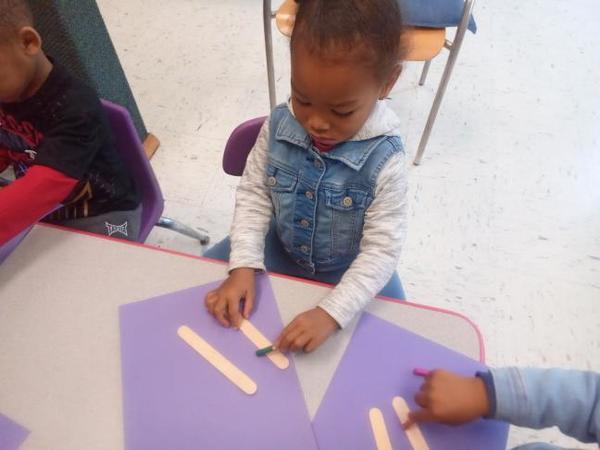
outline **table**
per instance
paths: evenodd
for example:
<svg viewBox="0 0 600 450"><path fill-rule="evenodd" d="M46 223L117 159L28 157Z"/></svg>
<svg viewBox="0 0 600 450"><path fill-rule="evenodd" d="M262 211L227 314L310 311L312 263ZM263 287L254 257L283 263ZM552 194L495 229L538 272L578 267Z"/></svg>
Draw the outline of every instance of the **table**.
<svg viewBox="0 0 600 450"><path fill-rule="evenodd" d="M32 431L22 450L102 450L123 448L120 352L118 310L119 305L215 281L226 276L226 264L133 243L120 241L38 224L0 267L0 411ZM367 308L371 313L473 358L483 360L483 344L477 327L462 315L408 303L401 303L377 299ZM294 356L299 378L312 419L355 326L356 320L345 330L338 333L313 354ZM329 286L272 274L270 278L284 324L298 313L315 305L330 290Z"/></svg>

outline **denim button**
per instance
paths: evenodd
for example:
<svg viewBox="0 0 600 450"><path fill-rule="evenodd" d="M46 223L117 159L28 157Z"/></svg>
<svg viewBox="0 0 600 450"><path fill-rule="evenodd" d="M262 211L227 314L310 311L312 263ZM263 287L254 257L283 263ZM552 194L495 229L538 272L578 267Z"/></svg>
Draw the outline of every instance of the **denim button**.
<svg viewBox="0 0 600 450"><path fill-rule="evenodd" d="M300 248L300 249L303 253L308 254L310 252L310 248L308 246L304 245L303 244Z"/></svg>
<svg viewBox="0 0 600 450"><path fill-rule="evenodd" d="M313 200L314 198L314 193L310 191L306 191L305 195L309 200Z"/></svg>
<svg viewBox="0 0 600 450"><path fill-rule="evenodd" d="M270 186L275 186L277 183L277 181L275 177L272 176L268 178L267 183Z"/></svg>
<svg viewBox="0 0 600 450"><path fill-rule="evenodd" d="M321 169L322 165L321 161L318 160L316 159L315 158L314 165L317 169Z"/></svg>
<svg viewBox="0 0 600 450"><path fill-rule="evenodd" d="M342 202L343 204L343 206L348 207L352 206L353 202L352 198L350 197L345 197Z"/></svg>
<svg viewBox="0 0 600 450"><path fill-rule="evenodd" d="M304 228L308 228L310 224L309 220L303 219L300 221L300 225Z"/></svg>

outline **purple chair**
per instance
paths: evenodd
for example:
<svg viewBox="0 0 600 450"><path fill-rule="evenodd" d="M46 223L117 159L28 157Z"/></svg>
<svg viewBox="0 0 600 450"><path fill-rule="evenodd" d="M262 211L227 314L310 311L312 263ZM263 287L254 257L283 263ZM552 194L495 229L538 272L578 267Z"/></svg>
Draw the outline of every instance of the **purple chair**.
<svg viewBox="0 0 600 450"><path fill-rule="evenodd" d="M139 189L142 199L142 215L138 240L144 242L155 225L170 229L198 240L203 245L208 244L209 238L207 234L195 230L172 219L161 217L164 205L164 201L161 190L155 175L146 155L129 113L125 108L102 99L102 103L114 136L116 148ZM32 228L31 226L0 247L0 264L7 258L27 235ZM0 186L9 184L10 180L0 179Z"/></svg>
<svg viewBox="0 0 600 450"><path fill-rule="evenodd" d="M245 122L236 127L232 132L226 144L223 155L222 166L225 173L234 176L242 176L245 167L247 158L257 139L258 135L266 117L259 117ZM230 237L226 238L214 245L205 252L203 256L217 260L228 261L230 252Z"/></svg>
<svg viewBox="0 0 600 450"><path fill-rule="evenodd" d="M167 217L161 217L164 206L164 201L161 190L156 177L144 150L130 115L124 107L102 100L103 105L113 133L116 148L133 178L140 192L142 200L142 214L139 237L139 242L144 242L155 225L175 231L179 233L198 240L203 245L208 244L209 238L205 231L196 230Z"/></svg>
<svg viewBox="0 0 600 450"><path fill-rule="evenodd" d="M231 134L225 147L223 158L223 169L227 174L235 176L241 176L244 170L247 158L256 141L261 128L267 116L249 120L237 126Z"/></svg>

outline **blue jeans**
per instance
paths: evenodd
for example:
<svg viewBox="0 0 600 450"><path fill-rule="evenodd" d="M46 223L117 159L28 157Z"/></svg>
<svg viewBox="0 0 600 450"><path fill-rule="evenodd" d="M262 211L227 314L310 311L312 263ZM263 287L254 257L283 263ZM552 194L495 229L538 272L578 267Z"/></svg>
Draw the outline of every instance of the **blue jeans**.
<svg viewBox="0 0 600 450"><path fill-rule="evenodd" d="M295 263L287 254L283 248L275 232L272 227L266 236L265 245L265 264L267 271L273 272L336 285L341 279L346 270L344 269L328 272L324 272L310 273ZM400 300L405 300L405 294L398 274L395 271L391 278L385 287L378 294L388 297L394 298ZM205 252L204 256L210 258L226 261L229 261L230 249L230 239L226 238Z"/></svg>

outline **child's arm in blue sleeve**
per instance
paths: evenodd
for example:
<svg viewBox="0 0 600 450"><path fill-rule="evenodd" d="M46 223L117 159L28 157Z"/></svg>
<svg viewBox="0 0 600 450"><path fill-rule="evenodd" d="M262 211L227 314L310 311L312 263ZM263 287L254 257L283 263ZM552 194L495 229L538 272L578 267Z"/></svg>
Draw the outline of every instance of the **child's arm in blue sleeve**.
<svg viewBox="0 0 600 450"><path fill-rule="evenodd" d="M491 416L518 426L539 429L557 425L562 432L583 442L600 442L600 374L560 369L533 369L503 368L501 369L491 369L496 399L496 410L492 412Z"/></svg>

